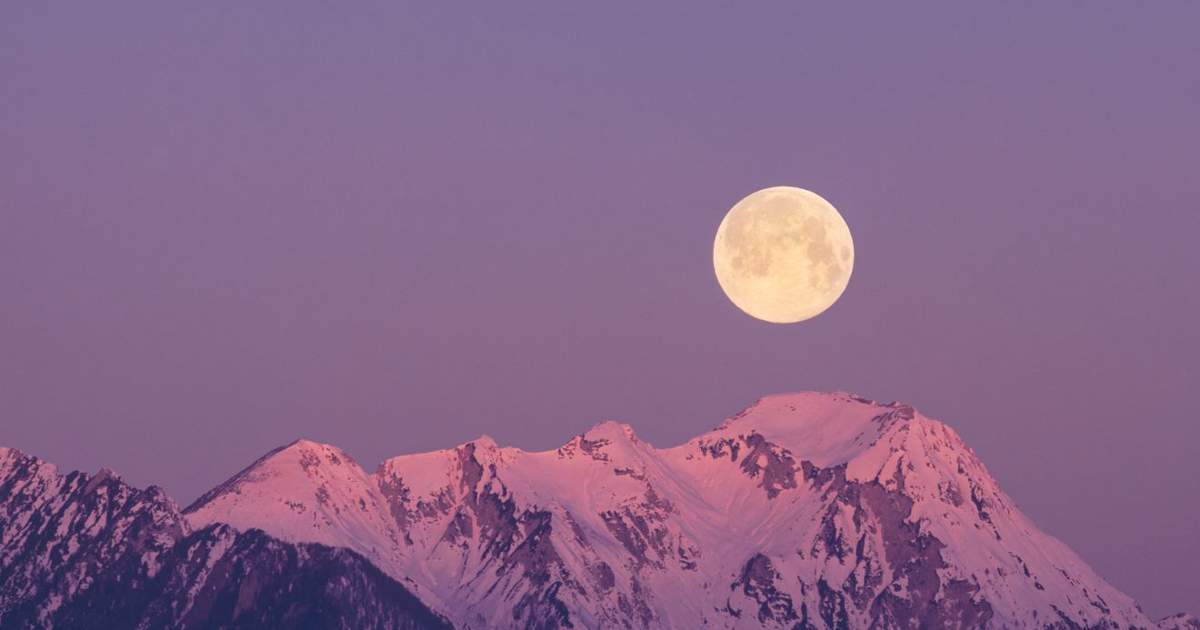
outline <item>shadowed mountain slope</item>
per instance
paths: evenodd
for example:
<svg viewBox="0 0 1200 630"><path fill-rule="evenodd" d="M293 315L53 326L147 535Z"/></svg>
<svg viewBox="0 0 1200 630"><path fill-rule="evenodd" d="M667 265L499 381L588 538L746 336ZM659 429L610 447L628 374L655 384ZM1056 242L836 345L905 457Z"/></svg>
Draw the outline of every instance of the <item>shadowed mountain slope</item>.
<svg viewBox="0 0 1200 630"><path fill-rule="evenodd" d="M106 470L91 476L76 471L62 476L51 465L12 449L0 449L0 628L449 628L449 624L433 613L405 588L352 550L315 544L297 544L280 541L259 530L238 531L220 523L192 531L174 503L155 487L139 491Z"/></svg>

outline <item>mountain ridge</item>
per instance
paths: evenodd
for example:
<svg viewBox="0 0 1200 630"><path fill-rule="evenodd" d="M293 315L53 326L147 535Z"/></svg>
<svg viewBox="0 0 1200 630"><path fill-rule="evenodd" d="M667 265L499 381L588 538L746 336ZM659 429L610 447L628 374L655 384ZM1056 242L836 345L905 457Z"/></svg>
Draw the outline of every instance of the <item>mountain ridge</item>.
<svg viewBox="0 0 1200 630"><path fill-rule="evenodd" d="M136 489L105 468L93 475L76 471L60 475L56 466L13 448L0 448L0 628L98 628L323 627L346 628L443 628L450 627L403 587L357 553L341 547L285 543L256 528L240 531L220 523L192 530L173 501L158 486Z"/></svg>
<svg viewBox="0 0 1200 630"><path fill-rule="evenodd" d="M1109 585L1060 542L1038 531L1018 510L955 431L901 403L879 403L843 392L767 395L713 429L679 445L660 450L640 439L628 424L602 421L553 450L532 451L500 446L486 436L446 450L388 458L347 495L390 515L397 533L367 541L342 538L395 576L412 580L435 606L455 606L458 625L478 628L507 619L552 624L739 627L889 623L949 622L949 614L978 625L994 618L1011 627L1093 626L1113 617L1138 628L1152 625L1132 600ZM303 493L317 497L318 521L273 522L282 537L333 539L355 504L320 500L330 495L318 475L288 500L303 502ZM195 523L223 520L259 524L259 516L243 509L253 503L229 499L188 510ZM938 605L911 606L909 580L936 583L935 591L914 593ZM536 556L545 566L522 564L523 554ZM283 496L292 490L273 487L263 495ZM741 606L753 606L761 613L749 618ZM903 596L889 595L885 585L898 586ZM737 589L714 586L717 579L738 585ZM528 616L540 604L543 618ZM725 545L723 538L751 542ZM914 561L921 571L905 574Z"/></svg>
<svg viewBox="0 0 1200 630"><path fill-rule="evenodd" d="M167 520L188 532L260 532L281 544L348 550L458 627L856 628L865 627L1198 628L1193 617L1181 614L1153 623L1129 597L1107 583L1062 543L1040 531L1017 508L954 429L901 403L879 403L843 392L767 395L712 429L676 446L660 449L640 439L630 425L604 420L552 450L530 452L500 445L486 436L442 450L391 457L369 472L338 447L301 439L271 450Z"/></svg>

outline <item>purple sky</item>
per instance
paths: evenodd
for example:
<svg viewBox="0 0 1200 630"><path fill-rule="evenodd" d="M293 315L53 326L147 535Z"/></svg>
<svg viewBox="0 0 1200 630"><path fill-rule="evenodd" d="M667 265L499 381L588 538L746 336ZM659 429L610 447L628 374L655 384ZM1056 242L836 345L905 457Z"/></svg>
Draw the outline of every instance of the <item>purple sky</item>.
<svg viewBox="0 0 1200 630"><path fill-rule="evenodd" d="M136 484L159 483L185 503L270 448L301 436L341 445L371 468L383 456L447 447L485 433L526 449L550 449L604 417L625 420L654 445L670 446L709 428L766 392L840 388L881 400L902 399L957 428L1026 512L1157 616L1180 610L1199 613L1200 432L1197 428L1200 148L1200 2L1066 3L1035 7L881 4L868 13L818 13L747 6L584 9L559 3L486 3L459 14L439 3L390 2L345 4L291 2L270 8L231 3L3 3L0 7L0 441L72 468L114 467ZM724 298L711 271L711 239L724 212L745 193L778 183L811 188L840 208L857 241L855 274L842 300L818 319L789 327L748 319Z"/></svg>

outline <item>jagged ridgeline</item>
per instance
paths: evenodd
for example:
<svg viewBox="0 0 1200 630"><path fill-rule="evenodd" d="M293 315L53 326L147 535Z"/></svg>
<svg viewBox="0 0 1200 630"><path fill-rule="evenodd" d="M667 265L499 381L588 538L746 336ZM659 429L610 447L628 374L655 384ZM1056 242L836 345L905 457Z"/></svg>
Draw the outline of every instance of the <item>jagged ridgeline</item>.
<svg viewBox="0 0 1200 630"><path fill-rule="evenodd" d="M267 454L181 512L157 489L132 489L110 475L57 474L51 466L12 450L0 451L0 627L438 627L481 628L1200 628L1188 615L1154 622L1060 542L1035 529L952 430L904 405L875 403L846 394L807 393L766 398L711 431L677 447L657 450L624 425L604 422L552 452L525 452L482 438L448 450L390 458L370 474L336 447L300 440Z"/></svg>
<svg viewBox="0 0 1200 630"><path fill-rule="evenodd" d="M192 529L176 506L157 486L138 491L106 470L92 476L77 472L59 475L53 466L13 449L0 448L0 628L451 628L448 622L432 612L405 587L352 550L315 544L283 542L257 529L238 531L220 523Z"/></svg>

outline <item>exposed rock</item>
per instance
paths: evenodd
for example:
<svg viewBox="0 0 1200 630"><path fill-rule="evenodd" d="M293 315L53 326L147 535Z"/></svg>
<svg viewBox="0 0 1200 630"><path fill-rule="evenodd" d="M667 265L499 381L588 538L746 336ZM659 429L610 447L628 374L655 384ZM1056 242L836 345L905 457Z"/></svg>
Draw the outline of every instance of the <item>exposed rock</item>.
<svg viewBox="0 0 1200 630"><path fill-rule="evenodd" d="M879 404L844 393L768 396L711 431L675 448L658 449L640 440L624 425L606 421L551 452L529 453L482 438L453 449L392 458L370 475L337 448L302 440L272 452L192 504L184 520L159 490L130 490L112 473L58 476L51 468L29 467L10 451L0 450L0 538L0 612L44 625L66 611L102 611L126 625L186 626L188 610L225 624L400 625L424 612L371 603L375 598L415 602L389 593L400 587L464 628L1036 628L1153 627L1133 601L1106 583L1058 541L1034 529L954 431L902 404ZM293 593L276 576L289 572L304 589ZM1190 628L1194 620L1180 616L1159 627ZM373 576L361 565L368 560L384 572ZM203 585L195 593L179 591L182 583Z"/></svg>
<svg viewBox="0 0 1200 630"><path fill-rule="evenodd" d="M214 525L192 532L176 505L155 486L141 491L126 484L108 470L91 476L76 472L61 476L49 465L9 448L0 452L0 628L186 628L253 627L294 628L450 628L449 624L430 610L400 584L353 551L313 544L295 545L279 541L258 530L240 533L225 525Z"/></svg>

